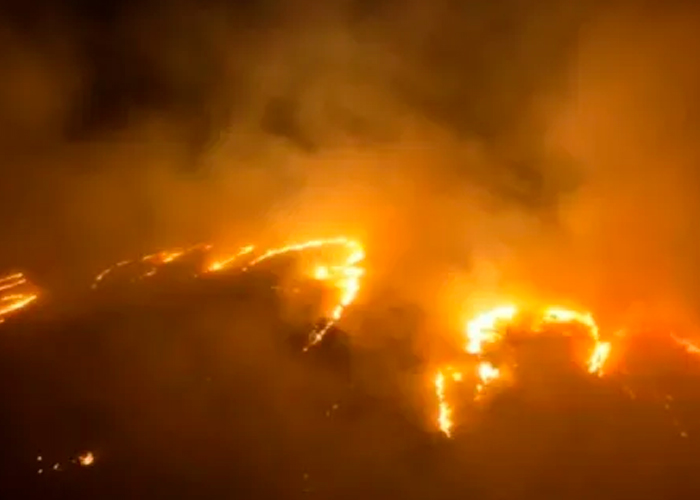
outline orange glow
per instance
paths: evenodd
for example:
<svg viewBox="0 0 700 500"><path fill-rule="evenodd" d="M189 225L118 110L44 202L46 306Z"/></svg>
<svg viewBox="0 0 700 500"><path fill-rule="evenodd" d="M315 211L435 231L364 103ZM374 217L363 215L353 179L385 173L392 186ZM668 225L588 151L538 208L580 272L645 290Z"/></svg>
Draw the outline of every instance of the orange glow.
<svg viewBox="0 0 700 500"><path fill-rule="evenodd" d="M673 341L677 344L685 349L689 354L698 355L700 354L700 348L695 344L689 340L684 338L679 337L674 334L669 335Z"/></svg>
<svg viewBox="0 0 700 500"><path fill-rule="evenodd" d="M452 418L452 410L446 399L445 392L445 377L442 371L439 371L434 380L436 396L438 401L438 411L437 424L440 431L448 437L451 437L451 433L453 425Z"/></svg>
<svg viewBox="0 0 700 500"><path fill-rule="evenodd" d="M324 327L312 333L305 350L321 341L329 329L339 321L347 307L355 300L360 288L360 281L365 271L359 265L365 258L364 248L357 242L345 237L339 237L328 239L317 239L267 250L253 259L241 268L244 272L267 260L292 252L300 252L330 246L338 246L343 247L348 251L348 256L340 265L332 266L318 266L314 272L315 279L329 282L341 293L337 305L327 314L329 319ZM121 261L99 273L93 281L92 288L97 288L104 278L119 268L136 262L147 263L155 266L141 274L139 278L146 278L152 276L156 273L159 266L168 264L197 249L211 250L211 245L197 245L186 249L165 250L145 256L136 260L127 260ZM254 245L247 245L232 255L212 262L206 267L205 272L217 272L225 269L238 259L255 251ZM3 285L0 279L0 291Z"/></svg>
<svg viewBox="0 0 700 500"><path fill-rule="evenodd" d="M609 355L611 348L611 344L608 342L597 342L593 352L588 363L588 372L597 374L599 376L603 376L603 367Z"/></svg>
<svg viewBox="0 0 700 500"><path fill-rule="evenodd" d="M489 362L483 361L479 363L477 370L479 381L477 388L478 391L482 391L489 383L499 378L500 374L500 370L494 366Z"/></svg>
<svg viewBox="0 0 700 500"><path fill-rule="evenodd" d="M141 273L139 279L147 278L155 275L160 267L176 261L182 257L196 250L202 250L207 251L211 249L211 245L198 244L188 248L182 249L163 250L134 260L123 260L100 272L93 281L92 288L95 290L106 277L120 268L128 265L137 263L148 264L153 267Z"/></svg>
<svg viewBox="0 0 700 500"><path fill-rule="evenodd" d="M94 464L95 458L93 453L89 451L78 456L78 461L80 465L84 467L88 467Z"/></svg>
<svg viewBox="0 0 700 500"><path fill-rule="evenodd" d="M0 323L4 322L7 316L26 307L38 299L38 294L34 291L27 291L25 285L30 285L23 273L15 273L1 278L0 279ZM24 291L21 290L24 285Z"/></svg>
<svg viewBox="0 0 700 500"><path fill-rule="evenodd" d="M326 266L318 266L315 270L314 274L314 278L321 281L326 280L330 277L330 273L328 267Z"/></svg>
<svg viewBox="0 0 700 500"><path fill-rule="evenodd" d="M467 342L465 349L469 354L478 354L482 352L483 343L493 343L499 340L500 336L496 329L503 324L513 320L519 310L514 305L504 305L496 308L480 315L469 321L466 328Z"/></svg>
<svg viewBox="0 0 700 500"><path fill-rule="evenodd" d="M358 242L344 237L311 240L303 243L293 244L269 250L252 260L243 270L246 270L266 260L292 252L297 252L331 246L342 246L348 251L348 256L341 265L334 267L323 267L322 272L317 268L315 274L318 279L331 282L340 292L340 298L337 304L328 314L329 321L321 328L313 332L307 345L303 350L307 350L312 346L320 342L328 331L332 327L340 320L346 309L355 299L360 289L360 281L366 270L358 265L365 259L365 251Z"/></svg>
<svg viewBox="0 0 700 500"><path fill-rule="evenodd" d="M476 399L480 398L488 386L502 377L501 369L483 358L485 345L497 344L504 339L508 325L512 323L520 313L520 309L512 304L506 304L480 314L469 320L466 325L466 343L464 348L467 353L476 356L477 362L475 371L476 381ZM593 343L593 349L586 366L589 373L602 376L605 363L609 356L611 349L611 343L600 341L598 327L591 314L586 312L580 312L560 307L548 306L537 315L534 331L538 331L541 325L576 323L585 327ZM438 401L438 427L447 437L451 436L453 421L452 408L445 394L445 369L441 369L437 374L434 382L436 397ZM452 372L453 381L461 380L461 373ZM700 348L696 348L699 354Z"/></svg>
<svg viewBox="0 0 700 500"><path fill-rule="evenodd" d="M227 257L223 259L217 260L213 262L205 269L209 272L217 272L222 270L228 267L235 261L241 257L245 255L249 254L254 251L255 247L253 245L249 245L243 247L237 252L232 255Z"/></svg>

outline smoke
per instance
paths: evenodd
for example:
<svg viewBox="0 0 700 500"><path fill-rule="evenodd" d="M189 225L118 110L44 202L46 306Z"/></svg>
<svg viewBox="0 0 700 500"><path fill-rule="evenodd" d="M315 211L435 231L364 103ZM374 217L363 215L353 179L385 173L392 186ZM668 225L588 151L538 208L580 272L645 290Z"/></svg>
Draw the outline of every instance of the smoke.
<svg viewBox="0 0 700 500"><path fill-rule="evenodd" d="M558 251L567 255L569 263L547 251L544 258L552 260L561 281L558 286L577 287L594 306L621 319L628 315L640 315L664 321L674 316L682 322L697 319L698 291L693 277L698 271L696 221L699 207L696 200L697 172L697 91L700 73L685 55L688 48L697 45L698 15L685 9L651 10L633 12L628 9L614 12L582 31L578 53L569 73L570 91L563 105L553 112L548 134L550 147L570 154L581 170L584 181L579 190L561 206L567 236Z"/></svg>
<svg viewBox="0 0 700 500"><path fill-rule="evenodd" d="M502 8L456 7L444 2L426 10L416 4L338 2L310 10L300 3L261 3L254 7L212 5L200 9L183 1L166 5L112 6L97 14L75 5L58 15L53 7L32 22L7 22L3 52L7 77L2 86L3 143L8 155L3 194L7 236L17 248L3 259L49 270L56 262L105 260L136 250L201 238L229 240L257 239L272 227L272 238L299 226L307 231L384 233L389 225L413 232L411 219L424 212L455 219L461 209L453 200L444 214L437 201L423 202L451 189L450 199L465 198L473 183L528 204L542 195L527 177L539 177L535 167L516 165L518 172L511 174L511 164L522 161L517 151L505 159L498 142L518 127L519 108L527 107L528 91L540 77L535 69L521 75L513 69L549 55L540 53L549 35L537 35L538 43L521 45L536 27L520 25L517 12ZM514 38L505 43L489 31L493 27ZM463 27L469 27L467 39L461 40Z"/></svg>
<svg viewBox="0 0 700 500"><path fill-rule="evenodd" d="M694 41L695 17L682 9L659 17L654 9L545 2L383 2L337 1L318 6L299 1L197 6L183 1L166 4L116 4L97 12L76 3L60 13L52 6L30 24L10 15L2 31L5 78L0 87L5 174L2 186L4 241L2 262L34 269L45 279L60 284L80 270L86 276L109 261L165 246L207 240L227 246L343 232L364 239L372 256L375 277L392 281L410 297L440 303L435 313L457 324L468 309L514 294L577 301L590 308L626 309L643 302L692 302L693 228L694 137L692 132L695 71L682 54Z"/></svg>
<svg viewBox="0 0 700 500"><path fill-rule="evenodd" d="M196 5L187 2L126 4L88 13L77 3L58 16L55 9L31 23L7 21L0 31L3 79L0 83L0 145L5 163L0 188L3 236L0 263L29 269L52 289L83 287L95 272L118 260L165 247L208 241L224 247L345 234L362 240L367 250L367 278L356 308L370 317L359 333L387 339L363 342L368 351L392 350L410 331L412 352L431 357L439 332L461 329L470 312L507 299L560 302L589 309L615 326L637 316L692 319L700 306L697 287L696 104L699 74L684 54L695 44L700 18L683 8L663 15L653 9L604 8L594 2L512 1L473 2L404 0L315 2L291 1ZM308 385L328 374L293 359L271 343L266 311L249 310L235 321L201 314L197 309L196 327L222 335L200 365L221 367L221 378L246 380L268 419L284 449L325 448L317 466L340 484L357 479L336 466L339 435L309 407L318 396L325 406L342 385L337 381ZM341 456L370 477L373 469L397 475L397 485L420 466L388 467L405 458L405 436L416 431L412 423L394 430L395 418L367 417L348 423ZM188 338L163 356L164 341L152 332L176 333L155 321L128 327L144 373L180 382L193 349ZM428 392L399 360L367 359L356 375L381 400L398 391L426 413L432 402L413 402ZM187 438L234 446L234 438L206 430L213 410L195 398L209 396L194 389L182 425L196 430ZM381 307L412 301L421 307L395 319ZM181 391L176 393L167 409L182 411ZM183 430L166 428L158 437L164 442ZM425 483L452 470L426 472ZM264 463L262 444L249 442ZM239 411L226 407L222 421ZM126 345L121 337L106 352ZM125 354L116 365L131 366Z"/></svg>

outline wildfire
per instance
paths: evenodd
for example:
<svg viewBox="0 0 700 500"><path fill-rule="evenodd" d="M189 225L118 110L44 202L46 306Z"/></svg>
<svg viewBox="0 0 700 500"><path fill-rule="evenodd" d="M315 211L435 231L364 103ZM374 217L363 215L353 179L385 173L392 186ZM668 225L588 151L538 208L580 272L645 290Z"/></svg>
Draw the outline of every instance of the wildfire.
<svg viewBox="0 0 700 500"><path fill-rule="evenodd" d="M341 294L337 304L327 315L328 320L323 327L312 332L305 350L321 341L329 329L340 320L348 306L355 300L360 288L360 282L365 270L359 265L365 258L364 248L357 242L345 237L327 239L317 239L267 250L251 260L240 269L246 271L267 260L290 253L311 250L331 246L344 247L347 251L347 258L339 265L331 266L321 265L314 270L314 277L318 280L331 283ZM121 261L99 273L94 280L92 288L96 288L109 274L126 265L137 263L146 263L152 266L149 270L141 274L141 279L155 275L159 266L168 264L197 249L211 250L212 245L197 245L188 249L178 249L162 251L134 260ZM216 260L206 266L205 272L212 273L226 269L239 259L254 252L256 247L248 244L230 256Z"/></svg>
<svg viewBox="0 0 700 500"><path fill-rule="evenodd" d="M254 251L255 247L253 245L249 245L243 247L236 253L223 259L212 262L207 268L207 272L217 272L222 270L228 267L235 261L241 257L249 254Z"/></svg>
<svg viewBox="0 0 700 500"><path fill-rule="evenodd" d="M597 374L598 376L602 376L604 364L608 357L611 349L611 344L608 342L597 342L588 363L588 372Z"/></svg>
<svg viewBox="0 0 700 500"><path fill-rule="evenodd" d="M344 237L328 239L318 239L268 250L251 261L243 270L247 270L271 258L294 252L298 252L330 246L341 246L347 250L348 256L341 265L331 267L325 266L318 266L313 274L317 279L330 282L340 291L340 298L337 304L328 314L328 320L323 327L312 332L308 343L304 349L305 351L320 342L328 331L332 327L339 321L347 308L355 300L360 288L360 282L365 270L359 265L365 258L364 248L357 242Z"/></svg>
<svg viewBox="0 0 700 500"><path fill-rule="evenodd" d="M480 382L477 386L477 391L482 391L484 387L492 381L497 379L500 375L500 370L492 365L490 362L483 361L479 363L477 370L478 376Z"/></svg>
<svg viewBox="0 0 700 500"><path fill-rule="evenodd" d="M502 340L506 334L505 329L521 313L517 306L510 304L500 306L480 314L468 321L465 328L466 338L465 351L469 354L476 356L476 395L478 399L487 386L501 377L501 370L489 361L483 359L485 345L495 345ZM602 377L604 364L610 355L611 344L600 340L598 326L590 313L585 313L558 307L547 307L539 314L533 329L538 332L541 325L576 323L585 327L594 345L592 352L587 362L587 371ZM439 370L435 379L435 391L438 402L438 427L442 433L450 438L453 425L451 407L445 396L445 381L444 370Z"/></svg>
<svg viewBox="0 0 700 500"><path fill-rule="evenodd" d="M467 344L465 348L469 354L480 354L484 343L495 343L500 337L498 327L507 322L511 321L518 313L518 309L512 305L504 305L479 315L467 323L466 333L467 337Z"/></svg>
<svg viewBox="0 0 700 500"><path fill-rule="evenodd" d="M4 322L6 317L15 312L26 307L38 298L38 294L33 292L23 292L19 291L23 285L28 285L29 283L23 273L16 273L0 278L0 323Z"/></svg>
<svg viewBox="0 0 700 500"><path fill-rule="evenodd" d="M548 323L578 323L584 325L588 330L590 336L595 344L591 355L587 364L589 372L602 376L604 363L608 359L611 348L611 343L600 341L599 334L599 329L591 314L587 312L583 313L566 309L559 307L552 307L545 310L543 316L543 322Z"/></svg>
<svg viewBox="0 0 700 500"><path fill-rule="evenodd" d="M466 331L467 343L465 347L466 352L480 357L483 353L483 348L485 344L492 344L497 342L503 337L502 327L507 324L515 318L519 311L517 307L513 305L503 305L479 315L467 322ZM478 380L476 388L478 394L482 392L488 384L499 378L500 374L500 370L493 366L490 362L484 361L480 361L477 366L476 374Z"/></svg>
<svg viewBox="0 0 700 500"><path fill-rule="evenodd" d="M442 371L438 371L434 381L436 394L438 401L438 414L437 421L440 431L448 437L451 437L451 433L453 425L452 418L452 410L446 398L445 391L445 377Z"/></svg>
<svg viewBox="0 0 700 500"><path fill-rule="evenodd" d="M131 260L123 260L104 270L97 275L93 281L92 288L96 289L105 278L119 269L128 265L139 264L146 264L152 267L140 274L139 279L147 278L155 275L159 267L177 261L182 257L194 251L199 250L207 251L211 250L212 246L207 244L198 244L187 248L180 248L168 250L164 250L135 259Z"/></svg>

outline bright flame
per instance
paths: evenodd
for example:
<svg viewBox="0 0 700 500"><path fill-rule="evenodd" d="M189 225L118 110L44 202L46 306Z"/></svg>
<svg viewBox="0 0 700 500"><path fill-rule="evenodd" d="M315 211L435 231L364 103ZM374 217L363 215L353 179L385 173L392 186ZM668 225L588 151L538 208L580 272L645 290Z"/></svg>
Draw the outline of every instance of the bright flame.
<svg viewBox="0 0 700 500"><path fill-rule="evenodd" d="M0 323L4 322L6 317L14 312L24 308L33 302L38 298L38 294L33 292L21 292L17 288L29 283L25 276L21 273L17 273L0 278Z"/></svg>
<svg viewBox="0 0 700 500"><path fill-rule="evenodd" d="M589 334L595 343L595 346L592 354L588 360L587 364L589 372L602 376L603 372L603 367L610 354L611 346L610 342L602 342L599 338L599 329L592 315L589 312L583 313L558 307L550 307L544 311L543 318L543 322L548 323L579 323L587 327Z"/></svg>
<svg viewBox="0 0 700 500"><path fill-rule="evenodd" d="M313 332L305 350L321 341L329 329L340 320L346 308L355 300L360 287L360 280L364 273L364 269L358 265L365 259L364 249L358 242L344 237L328 239L318 239L268 250L251 260L242 270L246 271L257 264L275 257L292 252L297 252L329 246L342 246L348 250L348 256L342 264L337 266L320 266L315 271L315 277L320 280L329 281L340 291L340 297L338 303L328 314L329 319L323 328ZM141 258L137 260L127 260L121 261L99 273L94 280L92 288L96 288L105 277L119 268L135 262L149 263L154 267L143 273L140 278L153 276L156 272L158 266L168 264L180 258L191 251L201 248L205 250L210 250L212 245L203 245L199 244L187 249L165 250ZM213 262L207 266L206 271L211 272L216 272L224 269L237 259L253 252L255 248L252 244L242 248L231 256ZM0 290L4 287L0 279Z"/></svg>
<svg viewBox="0 0 700 500"><path fill-rule="evenodd" d="M603 367L609 355L611 348L611 344L608 342L597 342L588 363L588 372L597 374L599 376L603 376Z"/></svg>
<svg viewBox="0 0 700 500"><path fill-rule="evenodd" d="M465 347L467 353L479 356L483 353L483 346L487 343L491 344L499 341L502 337L502 332L498 329L509 322L518 314L518 308L513 305L504 305L478 315L468 322L466 328L467 343ZM490 363L482 360L478 365L477 370L477 377L479 381L477 384L477 393L482 392L485 387L500 376L500 371Z"/></svg>
<svg viewBox="0 0 700 500"><path fill-rule="evenodd" d="M445 392L445 377L442 371L438 371L434 381L436 395L438 402L438 411L437 424L440 431L448 437L451 437L453 424L452 419L452 410L446 399Z"/></svg>
<svg viewBox="0 0 700 500"><path fill-rule="evenodd" d="M478 377L480 381L478 388L480 390L491 382L497 379L500 375L500 370L492 365L490 362L483 361L479 363L477 370Z"/></svg>
<svg viewBox="0 0 700 500"><path fill-rule="evenodd" d="M459 371L455 370L451 367L447 367L438 371L435 376L433 383L436 396L438 403L438 412L436 420L439 430L447 437L451 437L453 432L454 424L452 418L453 410L448 400L446 393L446 383L448 379L447 373L453 382L462 382L463 378L463 374Z"/></svg>
<svg viewBox="0 0 700 500"><path fill-rule="evenodd" d="M236 260L245 255L250 254L256 248L252 245L247 245L249 246L242 247L239 251L232 255L223 259L212 262L207 268L207 272L217 272L222 270L228 267L232 263Z"/></svg>
<svg viewBox="0 0 700 500"><path fill-rule="evenodd" d="M81 466L88 467L94 464L95 458L93 453L89 451L78 456L78 461Z"/></svg>
<svg viewBox="0 0 700 500"><path fill-rule="evenodd" d="M151 254L147 255L135 260L125 260L118 262L112 266L100 272L93 281L92 288L96 289L99 285L107 276L120 268L130 264L140 263L149 264L153 267L142 273L138 278L147 278L155 275L159 266L165 265L169 264L194 251L199 249L207 251L211 249L211 245L205 244L199 244L183 249L164 250Z"/></svg>
<svg viewBox="0 0 700 500"><path fill-rule="evenodd" d="M314 274L314 278L321 281L329 279L330 275L330 272L327 266L319 266L315 269Z"/></svg>
<svg viewBox="0 0 700 500"><path fill-rule="evenodd" d="M545 309L542 320L546 323L579 323L587 327L592 338L597 341L599 336L598 327L591 314L589 313L583 313L558 307L552 307Z"/></svg>
<svg viewBox="0 0 700 500"><path fill-rule="evenodd" d="M466 351L471 354L478 354L482 352L483 344L496 342L500 337L497 328L505 322L511 321L518 312L517 307L510 305L506 305L494 309L482 314L471 320L467 324L466 330L467 340Z"/></svg>
<svg viewBox="0 0 700 500"><path fill-rule="evenodd" d="M505 334L503 327L514 320L519 313L519 308L512 304L500 306L478 315L467 322L465 352L477 356L476 374L476 398L479 398L487 386L501 377L501 370L490 362L482 358L485 345L500 342ZM546 307L539 316L538 324L553 324L576 323L585 326L594 344L593 351L587 363L588 372L602 376L604 365L610 354L611 346L610 342L602 342L599 338L599 329L591 314L579 312L559 307ZM453 425L451 407L445 396L445 374L442 370L437 373L435 380L435 390L438 403L438 427L445 435L450 436ZM461 374L453 372L452 376L454 381L461 380ZM693 346L696 351L692 351L688 344L684 344L690 352L700 352L700 348Z"/></svg>
<svg viewBox="0 0 700 500"><path fill-rule="evenodd" d="M365 258L365 251L358 242L344 237L329 239L319 239L268 250L251 261L243 270L246 270L268 259L292 252L297 252L329 246L344 246L348 251L348 256L340 266L330 268L326 267L324 272L316 270L316 275L328 275L327 279L333 278L334 286L340 290L340 298L337 305L328 314L329 319L323 327L313 332L307 345L304 350L308 350L312 346L320 342L328 331L332 327L340 320L345 310L355 299L360 288L360 280L365 271L359 265Z"/></svg>
<svg viewBox="0 0 700 500"><path fill-rule="evenodd" d="M164 264L172 262L180 258L186 252L183 250L177 250L173 251L166 251L162 252L157 256L159 261Z"/></svg>

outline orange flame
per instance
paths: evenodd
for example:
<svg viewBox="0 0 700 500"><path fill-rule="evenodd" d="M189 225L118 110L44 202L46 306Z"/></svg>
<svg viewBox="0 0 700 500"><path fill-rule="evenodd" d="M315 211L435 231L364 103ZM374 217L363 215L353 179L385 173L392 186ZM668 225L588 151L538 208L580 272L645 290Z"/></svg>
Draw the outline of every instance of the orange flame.
<svg viewBox="0 0 700 500"><path fill-rule="evenodd" d="M324 267L317 268L315 274L318 279L328 279L333 278L334 284L340 291L341 295L338 303L328 315L329 321L320 329L313 332L307 345L304 349L306 351L312 346L320 342L328 331L332 327L339 321L347 308L355 300L360 288L360 281L365 271L359 265L365 258L365 251L358 242L344 237L311 240L303 243L293 244L269 250L252 260L243 270L246 270L268 259L292 252L297 252L329 246L343 246L349 251L349 255L341 265L333 268Z"/></svg>
<svg viewBox="0 0 700 500"><path fill-rule="evenodd" d="M217 272L222 270L228 267L232 263L241 257L245 255L250 254L256 248L252 245L248 245L241 248L239 251L232 255L223 259L212 262L206 269L209 272Z"/></svg>
<svg viewBox="0 0 700 500"><path fill-rule="evenodd" d="M478 315L467 322L466 327L466 343L464 348L467 353L477 356L478 361L476 367L476 397L479 398L487 386L501 377L501 370L490 362L479 358L483 355L484 345L499 343L505 334L503 328L513 321L519 313L519 307L509 304L497 307ZM600 341L598 327L591 314L579 312L559 307L546 307L540 315L540 323L548 324L578 323L585 326L595 346L587 362L588 372L599 376L603 375L603 368L611 350L611 343ZM453 425L452 410L445 394L445 379L444 370L439 370L434 381L436 397L438 401L438 427L447 437L451 436ZM462 374L456 373L461 378ZM700 354L700 348L696 348Z"/></svg>
<svg viewBox="0 0 700 500"><path fill-rule="evenodd" d="M448 437L451 437L453 424L452 419L452 410L446 399L445 390L445 377L442 371L438 371L434 381L436 395L438 402L438 414L437 421L438 427L443 434Z"/></svg>
<svg viewBox="0 0 700 500"><path fill-rule="evenodd" d="M360 280L364 273L364 269L358 265L365 259L364 250L358 242L345 237L327 239L316 239L301 243L270 249L250 261L242 270L246 271L266 260L289 253L336 245L345 247L349 252L348 256L342 264L334 267L320 266L315 270L315 277L320 280L331 280L334 286L340 290L340 298L337 305L328 313L329 320L323 328L312 333L308 344L305 350L321 341L329 329L339 321L347 307L355 300L360 288ZM145 256L137 260L127 260L121 261L99 273L94 280L91 288L97 288L103 279L118 268L136 262L147 262L155 266L166 265L178 259L189 252L198 248L210 250L212 245L197 245L188 249L179 249L162 251ZM218 272L228 267L236 260L253 252L255 248L252 244L242 248L234 254L223 259L214 261L205 268L206 272ZM141 275L142 278L153 276L157 270L156 266ZM0 281L0 290L2 290L2 281Z"/></svg>
<svg viewBox="0 0 700 500"><path fill-rule="evenodd" d="M0 292L5 292L0 294L0 323L4 322L6 317L15 312L26 307L38 298L38 294L34 292L24 292L18 291L18 287L29 284L23 273L17 273L0 278Z"/></svg>

